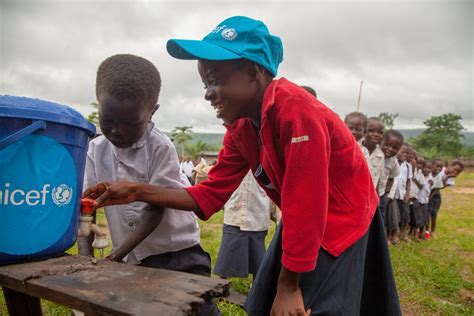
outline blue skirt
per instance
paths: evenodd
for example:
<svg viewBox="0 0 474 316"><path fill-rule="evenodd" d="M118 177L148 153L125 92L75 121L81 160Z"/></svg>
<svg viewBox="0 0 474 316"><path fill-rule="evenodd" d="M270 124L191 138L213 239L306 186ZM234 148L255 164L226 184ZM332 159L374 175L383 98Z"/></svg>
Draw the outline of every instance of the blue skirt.
<svg viewBox="0 0 474 316"><path fill-rule="evenodd" d="M302 291L305 308L311 308L311 315L401 315L400 307L387 245L382 219L379 211L377 211L368 232L358 241L338 257L331 256L328 252L321 248L318 255L318 260L315 270L300 275L300 287ZM281 249L282 228L280 223L245 303L245 307L249 315L269 315L276 294L278 278L281 267Z"/></svg>
<svg viewBox="0 0 474 316"><path fill-rule="evenodd" d="M265 255L265 237L268 231L242 231L239 227L223 224L223 234L220 248L214 269L214 273L222 277L238 277L245 278L250 274L255 276Z"/></svg>

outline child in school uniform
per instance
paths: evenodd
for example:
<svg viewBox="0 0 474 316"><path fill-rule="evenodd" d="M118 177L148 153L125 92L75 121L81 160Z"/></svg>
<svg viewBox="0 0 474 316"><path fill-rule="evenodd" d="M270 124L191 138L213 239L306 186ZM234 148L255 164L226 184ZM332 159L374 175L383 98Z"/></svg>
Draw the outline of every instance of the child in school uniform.
<svg viewBox="0 0 474 316"><path fill-rule="evenodd" d="M363 113L359 112L352 112L347 114L344 120L344 122L347 126L356 140L367 161L369 158L369 152L365 146L363 146L362 142L367 132L367 128L368 122L366 117ZM371 167L369 164L369 169Z"/></svg>
<svg viewBox="0 0 474 316"><path fill-rule="evenodd" d="M432 162L432 173L433 181L432 190L430 196L429 206L430 220L430 233L432 238L436 238L436 225L437 215L441 206L441 190L448 186L453 186L455 178L464 170L464 164L460 161L456 160L451 163L447 168L443 169L444 165L443 161L440 159L434 159Z"/></svg>
<svg viewBox="0 0 474 316"><path fill-rule="evenodd" d="M413 172L412 167L410 161L412 153L411 147L406 143L404 143L397 156L398 161L400 165L400 173L397 177L397 187L394 198L396 199L399 210L399 220L400 236L400 240L407 242L411 242L408 236L408 227L410 220L409 200L410 194L411 184L411 180L413 177Z"/></svg>
<svg viewBox="0 0 474 316"><path fill-rule="evenodd" d="M379 183L382 176L384 172L385 157L380 145L383 139L384 129L384 125L381 119L377 117L372 117L368 119L367 128L367 132L364 138L362 143L369 153L368 161L369 165L369 169L371 173L374 186L378 188Z"/></svg>
<svg viewBox="0 0 474 316"><path fill-rule="evenodd" d="M161 85L160 74L153 64L144 58L132 55L123 54L109 57L101 63L97 71L96 92L99 105L99 122L103 135L96 138L89 144L84 183L85 189L102 181L127 180L173 188L181 188L189 186L189 182L180 170L179 160L171 140L155 126L151 119L158 107L157 103ZM210 257L200 246L200 231L195 215L190 212L184 212L169 208L156 207L143 202L136 202L126 205L105 206L105 210L114 249L109 258L118 261L123 261L129 264L180 271L210 276ZM208 303L199 311L200 315L220 315L215 304Z"/></svg>
<svg viewBox="0 0 474 316"><path fill-rule="evenodd" d="M425 203L420 202L419 200L421 192L427 181L423 173L423 169L426 163L424 158L420 155L414 155L413 161L416 162L412 166L414 165L410 194L410 232L412 236L414 241L419 241L419 238L421 235L425 220L424 216L426 212L424 211Z"/></svg>
<svg viewBox="0 0 474 316"><path fill-rule="evenodd" d="M422 171L425 181L423 185L420 189L418 196L418 203L419 203L422 216L422 226L420 230L420 234L419 238L423 240L428 239L425 237L430 235L425 233L427 233L429 229L428 225L429 223L429 211L428 207L430 194L433 181L431 174L431 161L425 161Z"/></svg>
<svg viewBox="0 0 474 316"><path fill-rule="evenodd" d="M395 130L389 130L384 133L381 146L384 156L384 171L380 178L378 185L378 193L380 197L379 207L383 216L387 237L388 244L398 244L399 216L398 207L394 198L395 190L396 186L395 179L399 174L400 170L396 155L397 155L403 143L404 139L402 134Z"/></svg>
<svg viewBox="0 0 474 316"><path fill-rule="evenodd" d="M167 51L176 58L198 60L198 70L205 87L204 97L216 111L217 117L223 120L227 129L217 164L210 172L208 180L186 189L172 189L123 181L96 185L86 192L92 197L97 197L96 206L143 201L151 204L195 211L204 220L219 211L250 169L266 193L282 209L282 219L250 290L245 306L249 315L299 315L318 314L335 315L344 314L399 315L400 311L397 293L380 215L377 209L378 199L366 161L349 130L335 113L299 86L284 78L274 79L283 56L283 46L280 38L271 34L263 22L242 16L234 16L223 21L201 40L168 40Z"/></svg>
<svg viewBox="0 0 474 316"><path fill-rule="evenodd" d="M272 203L264 191L258 184L250 171L244 178L240 185L227 202L224 207L224 220L222 240L214 269L214 273L222 277L236 277L245 278L250 274L255 277L265 254L265 237L271 225L271 219Z"/></svg>

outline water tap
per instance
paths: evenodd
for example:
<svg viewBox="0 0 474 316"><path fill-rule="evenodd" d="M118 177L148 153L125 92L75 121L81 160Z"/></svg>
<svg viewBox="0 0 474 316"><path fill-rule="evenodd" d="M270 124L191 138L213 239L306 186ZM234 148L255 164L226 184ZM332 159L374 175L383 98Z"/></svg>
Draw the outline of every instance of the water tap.
<svg viewBox="0 0 474 316"><path fill-rule="evenodd" d="M99 250L101 259L104 255L103 250L109 245L109 241L107 240L106 235L97 224L92 223L94 210L93 206L95 200L86 198L81 200L81 209L80 222L78 232L78 237L85 237L89 236L91 232L94 233L95 237L93 242L92 247Z"/></svg>

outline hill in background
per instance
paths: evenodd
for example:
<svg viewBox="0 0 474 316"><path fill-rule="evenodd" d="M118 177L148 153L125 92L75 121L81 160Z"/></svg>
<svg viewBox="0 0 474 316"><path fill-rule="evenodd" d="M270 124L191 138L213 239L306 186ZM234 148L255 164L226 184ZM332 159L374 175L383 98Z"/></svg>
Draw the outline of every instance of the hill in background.
<svg viewBox="0 0 474 316"><path fill-rule="evenodd" d="M193 140L188 143L194 144L198 141L201 141L211 146L218 148L222 147L222 141L224 134L218 133L193 133ZM422 133L424 129L406 129L402 130L399 130L404 136L406 139L413 138L418 136ZM464 132L465 139L463 143L467 146L474 146L474 132ZM171 132L164 132L170 137L171 137Z"/></svg>

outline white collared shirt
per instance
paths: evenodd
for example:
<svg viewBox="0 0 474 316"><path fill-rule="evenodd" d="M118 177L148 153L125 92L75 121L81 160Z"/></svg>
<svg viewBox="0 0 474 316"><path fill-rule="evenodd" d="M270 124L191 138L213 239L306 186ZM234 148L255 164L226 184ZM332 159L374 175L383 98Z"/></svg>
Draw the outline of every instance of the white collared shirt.
<svg viewBox="0 0 474 316"><path fill-rule="evenodd" d="M426 180L421 170L417 168L416 168L413 174L413 177L411 185L410 194L410 198L414 198L418 199L421 190L420 188L414 180L416 179L421 186L423 187L426 181Z"/></svg>
<svg viewBox="0 0 474 316"><path fill-rule="evenodd" d="M404 199L405 194L406 194L407 187L407 183L409 180L410 182L413 177L413 173L411 165L406 161L405 161L401 163L400 168L400 173L397 177L397 188L395 194L395 198L398 199Z"/></svg>
<svg viewBox="0 0 474 316"><path fill-rule="evenodd" d="M381 149L380 145L377 144L373 152L369 155L368 160L368 164L369 168L375 188L377 188L377 186L384 172L384 162L385 158L382 150Z"/></svg>
<svg viewBox="0 0 474 316"><path fill-rule="evenodd" d="M361 149L366 160L368 161L369 159L370 154L368 150L363 144L363 139L362 139L358 141L357 140L357 144L358 144L360 149Z"/></svg>
<svg viewBox="0 0 474 316"><path fill-rule="evenodd" d="M386 191L386 186L389 179L394 179L399 175L400 171L400 167L398 162L395 156L392 157L384 159L384 171L379 181L378 188L379 195L382 196ZM393 183L392 187L396 185L397 184Z"/></svg>
<svg viewBox="0 0 474 316"><path fill-rule="evenodd" d="M183 161L180 166L181 173L182 171L187 177L191 177L192 175L192 171L194 167L194 165L192 161Z"/></svg>
<svg viewBox="0 0 474 316"><path fill-rule="evenodd" d="M169 188L181 188L189 185L188 179L180 172L179 163L175 148L169 138L155 127L153 123L149 123L146 131L141 139L128 148L117 148L103 136L99 136L90 142L87 156L84 189L103 181L113 181L124 180L136 182L147 183ZM128 263L137 264L143 259L149 256L162 253L178 251L198 244L200 240L200 230L193 212L182 211L166 208L162 221L154 231L131 252L124 260ZM114 249L120 247L134 229L147 203L135 202L127 205L111 206L105 207L106 215Z"/></svg>
<svg viewBox="0 0 474 316"><path fill-rule="evenodd" d="M224 223L228 225L237 226L243 231L263 231L268 230L271 225L270 217L272 204L265 192L256 181L251 171L249 171L242 181L240 185L227 202L224 207Z"/></svg>
<svg viewBox="0 0 474 316"><path fill-rule="evenodd" d="M432 184L431 186L430 181L431 180L433 179L430 173L427 177L423 177L425 178L425 182L423 186L420 190L418 196L418 202L422 204L426 204L429 202L429 198L431 191Z"/></svg>

